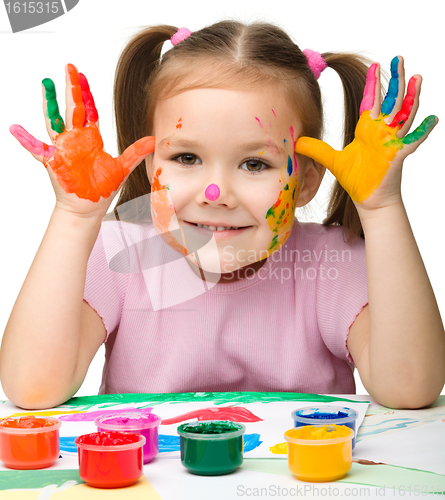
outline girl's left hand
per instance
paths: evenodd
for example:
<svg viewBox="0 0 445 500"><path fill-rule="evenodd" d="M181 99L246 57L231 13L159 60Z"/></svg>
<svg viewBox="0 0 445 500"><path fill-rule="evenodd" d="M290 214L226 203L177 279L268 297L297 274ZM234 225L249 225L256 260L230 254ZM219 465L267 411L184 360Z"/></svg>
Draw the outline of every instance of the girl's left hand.
<svg viewBox="0 0 445 500"><path fill-rule="evenodd" d="M422 79L420 75L413 76L409 81L405 98L403 98L405 87L403 58L399 56L391 61L391 78L386 96L382 104L380 102L380 67L376 62L369 69L363 98L360 109L360 117L356 128L354 140L341 151L336 151L324 142L313 138L303 137L299 138L294 151L311 158L328 168L351 197L358 209L373 210L401 202L401 178L403 161L410 154L425 140L438 121L437 117L433 115L426 118L418 128L407 134L414 120L418 107Z"/></svg>

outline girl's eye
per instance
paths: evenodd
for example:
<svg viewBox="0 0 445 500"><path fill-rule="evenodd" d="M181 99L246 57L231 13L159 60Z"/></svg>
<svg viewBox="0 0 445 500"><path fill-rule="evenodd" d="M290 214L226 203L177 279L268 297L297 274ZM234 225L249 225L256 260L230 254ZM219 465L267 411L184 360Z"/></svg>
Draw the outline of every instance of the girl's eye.
<svg viewBox="0 0 445 500"><path fill-rule="evenodd" d="M198 163L198 159L196 155L187 153L186 154L182 154L174 158L178 161L183 164L188 165L193 165L196 163Z"/></svg>
<svg viewBox="0 0 445 500"><path fill-rule="evenodd" d="M258 159L249 159L244 162L240 165L246 165L248 173L254 174L259 173L270 168L272 168L271 167Z"/></svg>

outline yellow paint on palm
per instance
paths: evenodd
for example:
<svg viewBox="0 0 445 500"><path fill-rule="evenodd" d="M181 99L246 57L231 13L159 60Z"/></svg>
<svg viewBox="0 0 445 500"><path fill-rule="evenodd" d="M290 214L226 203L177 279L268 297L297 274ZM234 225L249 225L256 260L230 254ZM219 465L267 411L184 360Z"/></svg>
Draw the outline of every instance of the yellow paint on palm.
<svg viewBox="0 0 445 500"><path fill-rule="evenodd" d="M370 196L381 183L397 153L404 145L401 139L397 137L397 129L389 127L385 122L382 114L374 121L370 116L370 111L366 110L362 114L356 128L355 140L345 148L342 152L338 152L334 161L333 173L354 201L361 203Z"/></svg>
<svg viewBox="0 0 445 500"><path fill-rule="evenodd" d="M343 151L337 151L322 141L313 138L305 137L299 138L296 144L295 151L311 158L328 168L351 197L353 201L361 203L370 196L381 183L388 171L391 163L399 152L404 146L404 141L396 136L399 129L387 125L384 120L384 115L380 114L374 121L369 110L364 110L361 115L357 125L353 142L346 146Z"/></svg>
<svg viewBox="0 0 445 500"><path fill-rule="evenodd" d="M266 217L269 226L273 233L272 239L267 251L271 253L279 249L284 244L291 233L296 203L300 187L298 183L297 175L291 175L286 185L283 175L284 167L281 172L282 182L284 183L284 187L280 193L276 202L267 212Z"/></svg>

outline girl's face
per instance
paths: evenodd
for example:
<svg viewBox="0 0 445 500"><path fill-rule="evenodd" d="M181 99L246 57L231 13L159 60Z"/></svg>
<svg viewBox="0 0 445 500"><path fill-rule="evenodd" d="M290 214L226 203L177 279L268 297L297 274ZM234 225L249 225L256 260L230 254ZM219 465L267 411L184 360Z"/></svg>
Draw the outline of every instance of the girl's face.
<svg viewBox="0 0 445 500"><path fill-rule="evenodd" d="M294 143L301 134L301 123L288 106L280 92L267 88L250 91L215 89L198 89L187 91L158 103L154 118L155 151L153 157L147 160L147 172L152 188L151 198L153 221L164 240L194 264L211 273L227 274L263 260L283 245L291 231L304 168L303 157L294 154ZM209 242L196 252L191 253L190 234ZM220 231L199 228L194 224L242 228Z"/></svg>

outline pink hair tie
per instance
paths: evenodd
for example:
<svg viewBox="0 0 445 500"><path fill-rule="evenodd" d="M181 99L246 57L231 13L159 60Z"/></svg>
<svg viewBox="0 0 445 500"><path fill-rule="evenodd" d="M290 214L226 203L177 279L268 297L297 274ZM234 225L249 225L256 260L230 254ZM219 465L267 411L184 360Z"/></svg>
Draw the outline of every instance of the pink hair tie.
<svg viewBox="0 0 445 500"><path fill-rule="evenodd" d="M189 29L182 27L183 28L179 28L177 32L170 38L171 42L174 46L183 41L191 35L191 31Z"/></svg>
<svg viewBox="0 0 445 500"><path fill-rule="evenodd" d="M306 57L308 64L317 80L320 76L321 72L326 69L328 65L319 52L314 51L310 49L306 49L302 51Z"/></svg>

